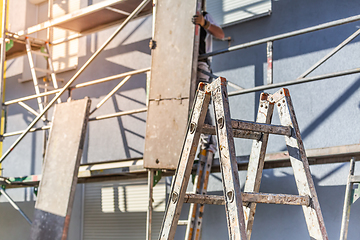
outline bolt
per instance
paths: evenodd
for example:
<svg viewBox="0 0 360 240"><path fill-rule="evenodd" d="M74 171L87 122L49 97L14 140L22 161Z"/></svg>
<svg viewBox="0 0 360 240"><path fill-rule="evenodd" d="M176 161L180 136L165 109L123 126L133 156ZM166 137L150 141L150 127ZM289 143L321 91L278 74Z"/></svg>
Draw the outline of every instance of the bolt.
<svg viewBox="0 0 360 240"><path fill-rule="evenodd" d="M178 200L178 193L174 192L172 194L172 202L175 204Z"/></svg>
<svg viewBox="0 0 360 240"><path fill-rule="evenodd" d="M233 202L234 198L234 192L235 191L231 190L227 192L227 196L230 203Z"/></svg>
<svg viewBox="0 0 360 240"><path fill-rule="evenodd" d="M190 133L193 134L195 132L196 128L196 123L191 122L193 123L190 124Z"/></svg>
<svg viewBox="0 0 360 240"><path fill-rule="evenodd" d="M222 117L221 116L218 120L218 124L220 129L222 129L224 126L224 118Z"/></svg>

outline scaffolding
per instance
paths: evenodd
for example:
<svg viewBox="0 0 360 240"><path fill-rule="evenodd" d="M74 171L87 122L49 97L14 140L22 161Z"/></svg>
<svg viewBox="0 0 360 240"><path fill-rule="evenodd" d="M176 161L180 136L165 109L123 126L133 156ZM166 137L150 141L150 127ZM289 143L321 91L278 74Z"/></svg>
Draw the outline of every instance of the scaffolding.
<svg viewBox="0 0 360 240"><path fill-rule="evenodd" d="M7 31L8 0L3 0L2 11L0 69L0 97L2 106L0 127L1 145L4 138L18 135L17 140L1 155L0 162L1 164L6 158L28 133L47 130L51 129L51 122L46 115L60 97L68 93L71 100L71 92L77 89L116 80L123 79L91 110L91 114L97 110L133 76L140 74L148 74L152 68L146 68L127 72L90 81L83 83L75 84L76 80L90 64L133 18L149 14L156 5L152 5L150 0L136 1L106 0L89 6L72 13L55 18L51 17L53 0L48 0L49 8L49 19L42 23L14 33ZM119 25L116 30L108 39L86 62L70 79L62 88L47 89L44 92L5 101L5 61L26 54L25 44L28 38L33 50L39 50L48 43L54 45L74 39L79 38L114 25ZM305 72L292 81L277 83L273 83L273 67L272 63L273 49L273 42L280 40L353 22L360 20L360 15L346 18L291 32L229 47L199 56L199 59L235 51L259 45L266 45L267 61L268 65L267 72L267 85L245 89L229 81L229 86L238 90L229 92L229 96L234 96L313 81L328 80L337 77L353 74L360 73L360 68L357 68L310 77L307 76L360 34L360 30L356 31ZM80 165L79 174L79 183L136 178L148 178L149 188L149 206L147 226L147 239L151 240L152 191L155 169L144 169L142 157L134 159L125 159ZM346 162L352 157L360 158L360 144L356 144L317 149L310 149L306 151L310 164L317 164L341 162ZM35 116L35 117L25 130L13 132L5 132L6 110L9 106L17 103ZM25 177L0 177L0 183L8 188L38 186L42 175L34 175ZM287 167L290 163L288 154L280 153L267 154L265 160L265 168ZM146 112L147 107L94 117L90 117L89 121L97 121L105 119ZM54 26L72 30L78 33L62 39L51 41L51 30ZM54 96L49 102L45 102L43 110L39 112L23 102L30 100L45 97ZM37 39L28 35L43 30L47 30L48 39ZM239 171L247 169L247 156L237 158ZM220 167L219 159L215 159L212 168L212 172L218 172ZM170 176L175 172L164 170L163 176ZM7 51L5 46L12 40L13 47ZM43 127L34 127L40 120L43 120ZM105 20L100 17L105 15L109 16ZM16 204L9 198L14 207Z"/></svg>

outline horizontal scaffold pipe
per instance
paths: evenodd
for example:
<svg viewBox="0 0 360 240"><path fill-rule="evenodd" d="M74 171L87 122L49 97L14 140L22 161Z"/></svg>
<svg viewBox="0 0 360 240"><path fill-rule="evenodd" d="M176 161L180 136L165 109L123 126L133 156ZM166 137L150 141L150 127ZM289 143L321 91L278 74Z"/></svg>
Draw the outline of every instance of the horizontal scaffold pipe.
<svg viewBox="0 0 360 240"><path fill-rule="evenodd" d="M311 77L304 78L302 79L298 79L286 82L282 82L274 84L264 85L251 88L247 89L239 90L231 92L229 92L228 96L234 96L248 93L253 92L261 91L269 89L282 87L286 86L299 84L313 81L330 79L331 78L347 75L358 73L360 73L360 68L354 68L356 69L347 70L339 72L327 74Z"/></svg>
<svg viewBox="0 0 360 240"><path fill-rule="evenodd" d="M145 112L147 111L147 108L140 108L142 109L138 109L126 111L117 112L112 114L98 116L96 117L90 118L89 121L94 121L107 119L117 117L135 114ZM18 131L7 133L4 134L3 137L8 137L22 134L25 130L21 130L23 131ZM33 132L43 130L47 130L51 128L51 127L52 126L48 125L46 126L45 126L37 128L33 128L28 132Z"/></svg>
<svg viewBox="0 0 360 240"><path fill-rule="evenodd" d="M39 115L31 122L27 128L10 147L0 158L0 163L3 162L10 153L33 127L41 118L52 106L60 97L74 82L79 76L89 65L102 51L117 35L127 24L130 20L136 16L151 0L143 0L139 6L134 10L118 28L107 40L84 64L66 84L61 90L49 103Z"/></svg>
<svg viewBox="0 0 360 240"><path fill-rule="evenodd" d="M199 56L199 59L204 59L208 57L217 55L242 49L262 44L266 43L270 41L274 41L283 39L303 34L320 30L349 23L353 22L358 21L360 20L360 15L350 17L322 24L307 28L290 32L266 38L261 39L246 43L234 46L224 49L215 51L205 54Z"/></svg>
<svg viewBox="0 0 360 240"><path fill-rule="evenodd" d="M89 86L106 82L114 80L128 76L131 76L143 73L150 71L150 68L146 68L144 69L136 70L107 77L87 82L78 84L73 87L69 88L75 89ZM4 102L4 105L9 105L37 98L37 97L41 97L50 95L55 94L61 91L61 89L57 89L59 90L54 90L38 94L39 95L32 95L25 97L12 100L11 100Z"/></svg>

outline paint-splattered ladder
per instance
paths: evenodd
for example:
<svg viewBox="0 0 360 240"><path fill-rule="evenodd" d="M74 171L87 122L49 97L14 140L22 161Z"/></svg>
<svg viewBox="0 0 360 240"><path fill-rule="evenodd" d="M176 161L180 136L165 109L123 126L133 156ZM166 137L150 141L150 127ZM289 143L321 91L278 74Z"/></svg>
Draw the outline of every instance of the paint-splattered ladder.
<svg viewBox="0 0 360 240"><path fill-rule="evenodd" d="M358 200L360 196L360 190L359 186L360 182L360 175L354 175L355 169L355 158L352 158L350 162L350 168L348 177L347 182L343 209L342 220L340 236L340 240L347 240L347 236L350 217L350 213L351 205L357 201L355 200Z"/></svg>
<svg viewBox="0 0 360 240"><path fill-rule="evenodd" d="M226 79L220 77L208 85L200 83L194 103L178 166L173 181L168 203L159 238L162 240L174 238L182 206L185 201L200 204L220 204L225 205L229 235L229 239L250 239L254 218L257 203L289 204L302 206L309 233L311 239L328 239L319 203L312 178L293 107L288 90L284 88L272 95L264 93L261 94L257 122L251 122L231 119L226 86ZM200 133L216 134L219 148L220 166L222 177L224 196L214 196L198 194L186 194L186 190L190 176L200 136ZM273 194L259 193L260 184L267 144L269 134L284 135L294 173L299 195ZM248 167L244 193L241 193L234 143L234 137L254 139ZM210 102L210 96L212 96L216 125L215 127L204 125L205 116ZM281 125L270 125L274 106L278 109Z"/></svg>
<svg viewBox="0 0 360 240"><path fill-rule="evenodd" d="M207 189L212 163L214 158L214 154L211 150L201 149L200 151L197 172L195 176L193 193L199 195L205 196L207 193ZM189 209L188 220L179 220L177 225L187 225L186 229L185 238L187 240L199 240L202 226L202 217L204 212L204 208L205 208L204 204L191 203ZM183 201L186 202L190 201L191 198L187 198Z"/></svg>

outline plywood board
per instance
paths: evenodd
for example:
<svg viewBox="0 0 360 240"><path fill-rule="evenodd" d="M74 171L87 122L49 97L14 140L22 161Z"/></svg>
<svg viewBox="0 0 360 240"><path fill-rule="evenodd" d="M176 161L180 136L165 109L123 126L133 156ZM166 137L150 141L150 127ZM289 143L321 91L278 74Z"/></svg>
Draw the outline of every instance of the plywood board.
<svg viewBox="0 0 360 240"><path fill-rule="evenodd" d="M156 48L152 50L152 60L149 95L149 106L147 118L147 125L144 158L144 165L146 168L169 169L175 169L178 162L187 122L189 110L189 98L192 91L191 86L192 79L196 71L198 47L198 38L196 28L191 21L192 17L196 12L199 5L197 0L184 1L180 0L158 0L153 10L154 20L154 34L153 39L156 43Z"/></svg>
<svg viewBox="0 0 360 240"><path fill-rule="evenodd" d="M84 99L66 103L59 104L56 106L50 135L42 172L42 179L40 183L38 197L35 205L34 218L31 229L30 240L67 240L67 234L78 175L78 171L80 163L88 119L90 106L90 100L86 98Z"/></svg>
<svg viewBox="0 0 360 240"><path fill-rule="evenodd" d="M148 168L163 169L176 169L181 151L187 124L188 112L188 100L183 100L181 101L177 100L167 101L165 100L158 103L154 101L150 102L148 111L146 135L144 161L144 167Z"/></svg>

